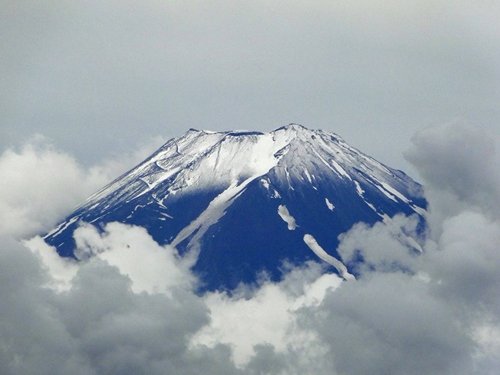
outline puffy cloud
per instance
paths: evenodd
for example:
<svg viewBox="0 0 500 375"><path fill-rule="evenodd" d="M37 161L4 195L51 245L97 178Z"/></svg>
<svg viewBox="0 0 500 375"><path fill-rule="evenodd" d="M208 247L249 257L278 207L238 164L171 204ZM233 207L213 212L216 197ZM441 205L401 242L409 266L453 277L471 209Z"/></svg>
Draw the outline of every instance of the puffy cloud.
<svg viewBox="0 0 500 375"><path fill-rule="evenodd" d="M175 248L168 246L162 247L152 239L144 228L128 226L120 223L109 223L105 227L103 235L99 233L96 228L89 225L82 226L75 231L74 236L77 245L76 256L80 259L99 258L116 267L124 274L130 277L133 282L132 289L137 292L145 291L151 293L168 293L173 288L182 286L187 287L194 285L195 279L189 270L189 266L177 253Z"/></svg>
<svg viewBox="0 0 500 375"><path fill-rule="evenodd" d="M344 236L340 248L347 261L352 254L359 250L369 264L359 268L361 275L355 283L344 283L333 293L329 294L320 308L321 313L306 314L306 317L322 336L335 360L335 367L340 373L367 374L413 374L428 373L451 374L493 374L499 364L499 357L490 349L497 343L500 311L498 286L500 282L497 270L500 266L499 245L500 222L475 212L464 212L447 219L437 242L430 240L425 244L423 253L417 256L412 253L412 245L397 240L404 233L394 236L394 227L377 225L370 228L363 225L356 226ZM484 336L485 326L490 328L491 336ZM407 225L412 225L411 218L399 220L408 220Z"/></svg>
<svg viewBox="0 0 500 375"><path fill-rule="evenodd" d="M71 289L72 285L72 281L78 270L79 265L75 260L60 257L55 248L49 246L39 235L27 240L22 241L23 245L30 249L40 262L42 268L51 276L44 285L54 290L62 291Z"/></svg>
<svg viewBox="0 0 500 375"><path fill-rule="evenodd" d="M416 133L413 138L413 146L406 154L407 158L415 165L426 182L427 187L447 191L455 195L461 200L473 203L485 205L497 200L500 193L500 171L496 168L499 157L496 147L496 135L487 133L486 129L464 122L455 122L449 124L427 128Z"/></svg>
<svg viewBox="0 0 500 375"><path fill-rule="evenodd" d="M335 367L339 373L358 374L398 374L405 375L426 373L447 374L470 374L470 353L473 342L461 328L459 322L444 300L434 297L425 282L401 273L377 273L356 283L346 283L334 293L330 294L320 308L320 312L305 316L320 334L334 359Z"/></svg>
<svg viewBox="0 0 500 375"><path fill-rule="evenodd" d="M417 232L418 223L418 219L415 217L408 218L403 215L397 215L392 218L387 218L382 222L375 223L372 227L362 222L355 224L351 230L339 236L341 241L337 249L343 260L357 271L363 273L370 269L378 271L397 271L403 269L410 271L413 269L417 254L423 251L421 246L416 240L419 236Z"/></svg>
<svg viewBox="0 0 500 375"><path fill-rule="evenodd" d="M431 202L430 208L432 212L430 218L432 228L438 236L441 230L440 224L450 217L464 210L472 208L489 215L500 218L500 168L500 153L497 148L500 147L500 134L496 131L489 132L483 127L477 126L464 122L455 122L449 124L427 128L416 133L413 138L413 146L407 151L406 156L415 166L426 182L425 187L427 197Z"/></svg>
<svg viewBox="0 0 500 375"><path fill-rule="evenodd" d="M486 308L495 311L500 317L500 292L498 288L500 284L500 276L497 271L500 266L500 221L491 219L476 212L470 212L466 211L448 219L443 224L443 232L437 244L438 250L429 252L425 258L426 269L437 282L436 288L444 296L453 297L478 309Z"/></svg>
<svg viewBox="0 0 500 375"><path fill-rule="evenodd" d="M7 374L21 373L26 374L60 374L64 373L87 374L91 373L87 363L80 355L77 343L65 329L57 310L51 300L54 296L50 290L40 288L40 284L45 283L48 276L44 274L33 256L15 241L2 237L0 251L0 294L2 301L0 308L0 335L1 339L0 350L0 372Z"/></svg>
<svg viewBox="0 0 500 375"><path fill-rule="evenodd" d="M204 300L211 313L211 322L200 331L192 340L193 346L204 344L211 347L219 343L229 344L233 349L235 363L241 366L246 365L252 358L256 351L262 354L263 348L255 348L259 345L268 345L272 347L274 352L302 351L303 355L315 358L318 353L318 342L316 332L301 329L297 324L297 312L300 308L317 306L323 299L325 294L337 288L341 282L341 278L333 274L323 274L322 268L315 263L310 263L303 268L291 269L282 282L276 283L265 281L256 288L250 290L246 287L242 286L230 295L224 292L218 292L210 293L204 296Z"/></svg>
<svg viewBox="0 0 500 375"><path fill-rule="evenodd" d="M0 173L2 180L0 187L0 220L2 224L0 234L11 234L18 236L33 234L51 227L73 206L79 203L95 190L106 182L105 176L83 168L71 156L57 150L42 138L38 138L26 144L19 150L7 149L0 157Z"/></svg>
<svg viewBox="0 0 500 375"><path fill-rule="evenodd" d="M0 234L21 237L30 236L51 228L63 217L90 195L130 167L151 153L160 141L160 138L153 138L148 142L141 145L129 153L122 155L116 155L98 164L88 168L81 165L70 155L55 148L50 141L42 136L36 136L18 149L9 148L0 155L0 175L2 179L0 186Z"/></svg>
<svg viewBox="0 0 500 375"><path fill-rule="evenodd" d="M97 258L81 263L69 289L61 293L43 286L51 276L44 271L36 257L15 241L2 238L0 253L0 338L0 373L5 374L119 374L132 371L143 374L182 373L189 374L207 373L220 374L236 373L229 356L229 350L225 347L188 349L189 338L208 322L208 311L202 300L189 289L178 286L171 286L171 296L161 293L135 293L131 279L106 262Z"/></svg>

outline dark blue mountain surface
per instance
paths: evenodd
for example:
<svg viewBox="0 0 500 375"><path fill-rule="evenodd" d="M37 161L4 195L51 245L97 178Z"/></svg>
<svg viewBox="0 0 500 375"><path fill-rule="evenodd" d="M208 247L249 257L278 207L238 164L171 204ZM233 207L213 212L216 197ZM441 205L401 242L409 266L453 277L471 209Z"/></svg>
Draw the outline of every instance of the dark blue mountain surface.
<svg viewBox="0 0 500 375"><path fill-rule="evenodd" d="M273 281L281 277L283 263L300 264L308 260L324 261L345 278L353 277L336 252L339 235L358 222L374 223L399 213L418 215L422 220L426 203L421 194L421 186L402 172L387 167L345 143L338 135L325 131L308 129L300 125L291 124L268 133L252 132L212 132L190 129L184 136L170 140L149 158L92 196L44 239L64 257L75 257L73 233L81 222L88 222L102 229L106 223L114 221L145 227L157 243L174 245L180 254L193 256L195 262L193 268L203 281L203 290L232 289L242 282L254 282L261 271L265 271Z"/></svg>

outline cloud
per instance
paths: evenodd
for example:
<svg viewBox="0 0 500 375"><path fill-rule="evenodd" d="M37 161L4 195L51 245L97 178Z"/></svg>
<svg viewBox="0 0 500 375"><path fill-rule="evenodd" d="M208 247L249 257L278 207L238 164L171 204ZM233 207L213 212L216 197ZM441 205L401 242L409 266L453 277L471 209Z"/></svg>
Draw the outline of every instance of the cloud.
<svg viewBox="0 0 500 375"><path fill-rule="evenodd" d="M341 254L347 261L354 252L360 251L368 261L368 266L360 267L361 275L356 283L345 283L333 293L327 296L321 308L321 314L305 315L316 328L326 327L318 331L329 346L340 373L367 374L413 374L428 373L451 374L493 374L499 363L497 355L481 348L497 341L499 337L496 333L500 323L497 318L500 313L498 286L500 281L496 270L500 265L500 259L498 251L500 223L476 212L462 212L456 216L447 219L437 243L430 240L425 244L423 254L415 257L409 244L401 243L391 227L376 225L371 228L356 226L343 237ZM485 325L490 329L493 337L480 338ZM403 269L396 267L386 267L390 264L405 265ZM477 370L490 360L490 367ZM482 354L476 358L476 351Z"/></svg>
<svg viewBox="0 0 500 375"><path fill-rule="evenodd" d="M2 180L0 187L0 220L2 224L0 234L11 234L15 236L33 235L37 232L48 229L52 226L72 207L79 203L99 187L105 184L107 178L96 171L83 169L75 159L65 153L58 151L43 138L37 137L34 141L27 143L18 150L8 149L0 155L0 173Z"/></svg>
<svg viewBox="0 0 500 375"><path fill-rule="evenodd" d="M56 250L50 246L40 237L40 236L36 236L31 239L22 241L22 244L32 252L40 263L41 268L50 275L44 286L57 291L65 291L71 289L72 285L72 282L78 271L79 266L78 262L72 259L67 259L60 257Z"/></svg>
<svg viewBox="0 0 500 375"><path fill-rule="evenodd" d="M333 274L323 274L323 269L316 263L309 263L302 268L292 269L281 282L275 283L264 281L256 288L249 290L244 285L230 295L224 292L209 293L203 298L211 314L211 322L194 336L192 342L193 347L201 344L212 347L220 343L229 344L233 349L233 358L236 364L243 367L249 363L256 352L259 353L258 345L267 345L273 348L273 352L301 351L303 355L311 357L308 362L323 352L317 348L318 342L316 333L299 328L297 324L297 311L302 308L319 305L326 294L339 286L342 279Z"/></svg>
<svg viewBox="0 0 500 375"><path fill-rule="evenodd" d="M0 372L7 374L23 373L28 374L34 374L65 373L86 374L90 373L87 365L78 352L76 343L65 329L55 307L50 301L52 296L50 291L42 289L39 285L46 282L47 276L42 271L32 255L15 241L2 237L0 252L0 294L3 302L0 306L0 335L1 339L0 352Z"/></svg>
<svg viewBox="0 0 500 375"><path fill-rule="evenodd" d="M500 312L500 304L498 286L500 282L500 276L496 270L500 265L499 249L500 239L500 221L491 219L476 212L466 211L447 219L443 224L443 233L437 243L437 251L430 252L424 259L428 262L426 268L434 279L439 282L436 286L436 290L443 295L468 304L479 310L484 309L495 312L497 316Z"/></svg>
<svg viewBox="0 0 500 375"><path fill-rule="evenodd" d="M196 278L190 273L188 263L179 256L175 248L168 246L159 246L151 237L144 228L128 226L120 223L108 223L104 229L104 233L100 234L95 227L84 225L77 229L74 234L77 248L76 255L78 259L83 260L96 257L105 261L109 264L118 268L120 272L130 277L133 281L132 287L135 292L164 293L169 293L172 288L179 287L194 287Z"/></svg>
<svg viewBox="0 0 500 375"><path fill-rule="evenodd" d="M335 367L339 373L364 374L417 374L428 373L451 374L470 374L470 351L473 343L460 327L459 323L445 301L433 296L426 283L400 273L375 274L353 285L347 284L328 297L321 308L322 314L313 315L312 323L329 347L330 354L334 356Z"/></svg>
<svg viewBox="0 0 500 375"><path fill-rule="evenodd" d="M417 230L418 218L414 216L409 219L403 215L397 215L392 218L387 218L382 222L375 223L372 227L362 222L355 224L351 230L339 236L340 242L337 250L344 261L358 272L364 273L370 270L382 272L392 272L404 269L409 271L413 270L417 259L417 255L423 250L420 245L415 239L420 238Z"/></svg>
<svg viewBox="0 0 500 375"><path fill-rule="evenodd" d="M159 138L152 138L150 142L141 144L131 152L111 157L91 167L84 167L69 154L55 148L49 139L39 135L34 137L18 149L10 148L0 154L0 175L2 179L0 186L0 234L7 235L12 235L19 238L30 236L52 228L59 220L74 209L76 205L82 203L86 198L151 153L157 145Z"/></svg>
<svg viewBox="0 0 500 375"><path fill-rule="evenodd" d="M97 258L81 263L73 280L71 289L62 293L43 287L50 275L44 272L37 258L15 241L2 238L0 253L0 294L2 301L0 308L0 373L5 374L119 374L127 372L150 374L179 373L192 374L206 372L216 374L236 373L229 357L229 350L224 347L188 349L189 337L209 321L208 311L202 301L188 288L170 286L171 296L161 293L135 293L131 279L106 262ZM145 257L157 258L157 254L146 254ZM131 231L130 236L138 233Z"/></svg>
<svg viewBox="0 0 500 375"><path fill-rule="evenodd" d="M442 222L445 216L450 216L463 209L475 207L484 212L498 218L500 210L500 172L498 166L500 162L500 154L496 148L500 146L498 133L488 131L482 127L463 122L456 122L448 124L425 129L416 133L412 139L413 145L405 155L416 167L426 182L426 194L432 201L434 214L437 220Z"/></svg>

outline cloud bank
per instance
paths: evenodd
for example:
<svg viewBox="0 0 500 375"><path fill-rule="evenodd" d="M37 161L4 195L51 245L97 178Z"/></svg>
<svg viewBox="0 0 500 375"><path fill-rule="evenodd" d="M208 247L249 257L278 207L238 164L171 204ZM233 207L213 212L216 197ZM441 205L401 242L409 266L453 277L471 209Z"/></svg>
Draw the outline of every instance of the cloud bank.
<svg viewBox="0 0 500 375"><path fill-rule="evenodd" d="M342 236L339 252L346 264L360 255L367 263L358 268L359 277L355 281L343 282L334 274L325 274L320 264L312 263L289 271L281 282L273 283L263 278L258 285L242 285L235 293L214 292L200 296L195 293L197 279L172 247L157 245L143 229L111 222L101 234L91 226L82 226L75 234L80 262L70 262L46 255L52 250L35 237L23 245L13 238L43 226L44 210L50 210L50 205L28 206L37 220L25 232L26 220L13 221L3 228L0 253L0 373L5 374L119 374L133 372L139 374L343 374L364 375L463 374L494 375L500 366L500 273L500 211L494 209L499 202L497 173L491 162L498 159L498 152L485 135L474 127L461 124L424 130L415 136L413 146L408 155L426 181L426 194L430 201L429 233L417 236L413 217L396 216L385 224L357 225ZM14 165L39 165L63 162L79 171L75 163L60 155L48 159L46 153L27 150L5 152L0 159L15 171ZM53 183L34 174L24 174L16 179L34 190L53 188ZM13 194L1 195L0 207L15 207L17 196ZM65 210L58 193L48 197Z"/></svg>

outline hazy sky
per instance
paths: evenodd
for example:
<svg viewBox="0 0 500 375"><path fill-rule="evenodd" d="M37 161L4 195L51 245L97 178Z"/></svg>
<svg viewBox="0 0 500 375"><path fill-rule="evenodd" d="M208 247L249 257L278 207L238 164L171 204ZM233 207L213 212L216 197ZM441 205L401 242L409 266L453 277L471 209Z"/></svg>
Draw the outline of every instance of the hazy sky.
<svg viewBox="0 0 500 375"><path fill-rule="evenodd" d="M488 128L498 135L500 126L500 2L484 0L346 1L240 1L236 0L188 1L138 1L0 0L0 149L21 143L36 132L44 135L88 165L112 154L123 152L158 135L164 138L180 135L190 127L218 130L233 129L269 130L291 122L334 131L365 152L394 167L412 170L402 156L416 130L460 119Z"/></svg>

